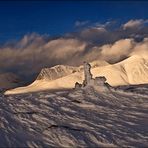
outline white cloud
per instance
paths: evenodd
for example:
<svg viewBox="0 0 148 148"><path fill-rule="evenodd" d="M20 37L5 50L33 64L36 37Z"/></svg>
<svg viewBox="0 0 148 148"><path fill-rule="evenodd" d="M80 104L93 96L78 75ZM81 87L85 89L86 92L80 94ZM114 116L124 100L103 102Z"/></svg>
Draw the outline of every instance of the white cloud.
<svg viewBox="0 0 148 148"><path fill-rule="evenodd" d="M123 25L123 29L133 28L137 28L141 26L146 23L147 23L147 20L139 19L135 20L131 20L124 24Z"/></svg>
<svg viewBox="0 0 148 148"><path fill-rule="evenodd" d="M97 24L96 22L94 26L97 27L105 28L113 23L112 21L108 21L104 23L97 22Z"/></svg>
<svg viewBox="0 0 148 148"><path fill-rule="evenodd" d="M148 38L146 38L142 41L144 42L137 43L136 46L135 46L130 54L131 55L136 55L134 54L141 55L148 55Z"/></svg>
<svg viewBox="0 0 148 148"><path fill-rule="evenodd" d="M76 39L68 39L60 38L53 40L46 41L43 36L40 36L31 34L26 36L15 45L17 46L13 47L9 46L9 47L0 48L0 65L1 69L9 70L10 69L17 69L22 73L21 71L25 71L24 75L25 74L29 74L38 72L44 67L49 67L54 65L59 64L69 63L74 65L76 63L70 63L71 59L75 59L84 51L87 44L84 42L80 41Z"/></svg>
<svg viewBox="0 0 148 148"><path fill-rule="evenodd" d="M38 72L44 67L49 67L54 65L59 64L78 65L83 63L83 61L90 61L98 59L105 60L109 62L115 62L119 61L125 57L127 57L133 54L147 53L148 49L148 40L146 37L143 42L138 43L133 40L132 38L130 39L122 39L115 42L111 44L105 44L102 46L96 45L98 46L91 46L89 47L87 42L81 41L77 39L64 38L60 38L53 40L46 41L45 42L44 37L38 36L31 37L31 42L29 39L30 37L25 36L21 41L16 44L24 48L10 47L5 47L0 49L0 65L1 69L12 69L14 68L19 70L19 72L29 75L30 74Z"/></svg>
<svg viewBox="0 0 148 148"><path fill-rule="evenodd" d="M129 52L130 54L132 50L135 45L135 43L133 39L122 39L118 41L117 41L113 44L108 44L101 47L101 54L104 59L108 60L113 62L118 61L124 57L125 57L129 56Z"/></svg>

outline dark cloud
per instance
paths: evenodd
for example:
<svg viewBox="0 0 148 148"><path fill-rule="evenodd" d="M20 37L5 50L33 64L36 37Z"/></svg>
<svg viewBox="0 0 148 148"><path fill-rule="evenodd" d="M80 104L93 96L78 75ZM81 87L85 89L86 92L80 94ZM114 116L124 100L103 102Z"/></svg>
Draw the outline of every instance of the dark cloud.
<svg viewBox="0 0 148 148"><path fill-rule="evenodd" d="M119 24L117 21L109 21L105 23L95 23L91 26L86 27L81 30L80 30L77 32L75 32L68 34L69 37L78 38L79 40L86 41L92 44L97 45L101 45L110 43L114 43L116 41L120 39L131 38L131 37L138 41L140 40L140 41L148 35L148 20L144 20L140 19L138 20L130 20L127 22L123 24Z"/></svg>

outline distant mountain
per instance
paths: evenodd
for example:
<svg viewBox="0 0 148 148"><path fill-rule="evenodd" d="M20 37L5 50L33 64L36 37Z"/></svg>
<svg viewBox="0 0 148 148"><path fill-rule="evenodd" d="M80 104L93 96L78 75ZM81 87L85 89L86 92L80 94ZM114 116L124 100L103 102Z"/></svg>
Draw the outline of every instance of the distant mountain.
<svg viewBox="0 0 148 148"><path fill-rule="evenodd" d="M59 78L62 77L66 76L75 72L79 71L79 68L78 67L74 67L65 65L58 65L56 66L55 66L51 68L46 68L42 69L40 73L37 78L37 80L47 80L51 81Z"/></svg>
<svg viewBox="0 0 148 148"><path fill-rule="evenodd" d="M3 89L8 89L20 86L20 83L21 81L19 77L13 73L4 73L0 74L0 88Z"/></svg>
<svg viewBox="0 0 148 148"><path fill-rule="evenodd" d="M91 63L92 67L91 71L93 75L93 77L101 76L105 76L107 80L108 83L112 86L128 85L135 84L143 84L148 83L148 56L142 56L134 55L118 63L114 64L109 64L106 62L99 61L95 61ZM79 82L80 84L84 80L83 71L83 66L78 67L74 67L59 65L61 66L56 66L52 68L48 69L43 69L36 80L30 85L29 86L17 88L12 90L8 90L5 94L13 94L31 92L45 90L50 89L48 90L68 89L74 88L75 82Z"/></svg>
<svg viewBox="0 0 148 148"><path fill-rule="evenodd" d="M50 81L55 80L62 77L69 75L73 73L82 71L83 69L83 64L82 66L76 67L65 65L56 65L56 66L49 68L43 68L39 74L36 80L46 80ZM92 67L93 68L101 66L105 66L110 64L105 61L101 61L97 60L95 61L94 61L90 63Z"/></svg>

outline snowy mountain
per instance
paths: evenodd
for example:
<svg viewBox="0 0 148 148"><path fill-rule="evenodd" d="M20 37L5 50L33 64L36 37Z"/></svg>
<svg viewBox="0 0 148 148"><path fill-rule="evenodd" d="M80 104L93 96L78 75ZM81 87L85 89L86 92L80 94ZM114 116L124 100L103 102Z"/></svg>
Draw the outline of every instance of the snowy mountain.
<svg viewBox="0 0 148 148"><path fill-rule="evenodd" d="M50 81L55 80L62 77L69 75L73 73L82 71L83 69L83 65L78 67L76 67L65 65L57 65L55 66L50 68L46 68L42 69L38 76L36 80L46 80ZM102 61L96 60L90 63L92 67L93 68L101 66L105 66L110 64L105 61Z"/></svg>
<svg viewBox="0 0 148 148"><path fill-rule="evenodd" d="M101 76L105 76L107 80L108 83L113 86L123 85L138 84L143 84L148 83L148 56L142 56L134 55L120 62L115 64L102 67L93 69L92 72L94 76L98 76L97 75Z"/></svg>
<svg viewBox="0 0 148 148"><path fill-rule="evenodd" d="M91 72L92 72L94 78L98 76L105 76L107 80L108 83L112 86L126 85L135 84L143 84L148 83L148 57L146 56L142 56L134 55L120 62L115 64L110 65L112 64L103 63L103 66L95 63L97 63L98 62L93 62L95 66L92 66ZM38 78L31 84L29 86L17 88L15 89L6 91L5 94L13 94L31 92L39 91L44 90L58 90L69 89L74 88L76 82L82 83L84 79L84 74L82 70L82 66L78 67L72 67L58 66L53 68L41 71ZM58 69L60 70L58 72L57 68Z"/></svg>
<svg viewBox="0 0 148 148"><path fill-rule="evenodd" d="M3 89L8 89L13 88L19 86L20 82L20 78L16 75L13 73L3 73L1 74L0 75L0 88Z"/></svg>
<svg viewBox="0 0 148 148"><path fill-rule="evenodd" d="M62 77L66 76L73 73L80 70L78 69L80 68L64 65L59 65L55 66L51 68L46 68L42 69L40 73L37 78L37 80L46 80L51 81L59 78Z"/></svg>

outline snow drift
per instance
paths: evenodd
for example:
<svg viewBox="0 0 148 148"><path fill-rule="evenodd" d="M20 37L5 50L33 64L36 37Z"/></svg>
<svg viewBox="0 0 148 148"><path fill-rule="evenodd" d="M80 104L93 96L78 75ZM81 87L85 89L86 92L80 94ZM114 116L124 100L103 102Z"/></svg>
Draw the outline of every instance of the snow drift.
<svg viewBox="0 0 148 148"><path fill-rule="evenodd" d="M112 86L126 85L135 84L143 84L148 83L148 56L136 55L134 55L118 63L114 64L106 64L102 66L100 64L99 66L95 64L95 66L92 66L91 72L94 78L99 76L103 76L107 79L107 83ZM58 75L52 80L42 79L38 79L28 86L24 87L21 87L14 89L6 91L5 94L14 94L32 92L46 90L54 90L69 89L74 88L75 84L75 82L82 83L84 79L84 75L82 66L74 68L73 66L72 70L71 72L71 68L65 70L64 74L56 73Z"/></svg>

